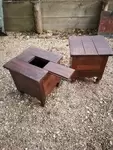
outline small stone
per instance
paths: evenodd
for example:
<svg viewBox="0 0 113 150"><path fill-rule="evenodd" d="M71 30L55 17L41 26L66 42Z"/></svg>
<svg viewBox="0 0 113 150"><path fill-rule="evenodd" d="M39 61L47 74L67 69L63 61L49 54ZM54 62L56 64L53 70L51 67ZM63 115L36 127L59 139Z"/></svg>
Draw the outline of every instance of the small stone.
<svg viewBox="0 0 113 150"><path fill-rule="evenodd" d="M60 133L60 131L58 131L55 133L59 135Z"/></svg>
<svg viewBox="0 0 113 150"><path fill-rule="evenodd" d="M88 116L86 116L85 119L88 119Z"/></svg>
<svg viewBox="0 0 113 150"><path fill-rule="evenodd" d="M102 101L103 99L101 96L100 100Z"/></svg>
<svg viewBox="0 0 113 150"><path fill-rule="evenodd" d="M110 145L113 145L113 141L110 141Z"/></svg>
<svg viewBox="0 0 113 150"><path fill-rule="evenodd" d="M52 33L47 33L47 37L51 37L52 35Z"/></svg>
<svg viewBox="0 0 113 150"><path fill-rule="evenodd" d="M21 103L22 103L26 102L22 100Z"/></svg>
<svg viewBox="0 0 113 150"><path fill-rule="evenodd" d="M47 33L52 33L52 31L51 30L47 30Z"/></svg>
<svg viewBox="0 0 113 150"><path fill-rule="evenodd" d="M47 35L45 34L41 34L40 33L39 38L46 38Z"/></svg>
<svg viewBox="0 0 113 150"><path fill-rule="evenodd" d="M29 39L31 37L27 36L26 35L26 39Z"/></svg>
<svg viewBox="0 0 113 150"><path fill-rule="evenodd" d="M55 136L57 135L53 134L53 138L57 137Z"/></svg>
<svg viewBox="0 0 113 150"><path fill-rule="evenodd" d="M3 104L5 102L1 101L0 100L0 104Z"/></svg>
<svg viewBox="0 0 113 150"><path fill-rule="evenodd" d="M100 101L101 104L104 102Z"/></svg>
<svg viewBox="0 0 113 150"><path fill-rule="evenodd" d="M79 33L78 36L79 34L79 36L83 34Z"/></svg>
<svg viewBox="0 0 113 150"><path fill-rule="evenodd" d="M88 115L90 112L91 111L87 111Z"/></svg>
<svg viewBox="0 0 113 150"><path fill-rule="evenodd" d="M38 133L39 133L39 130L35 131Z"/></svg>
<svg viewBox="0 0 113 150"><path fill-rule="evenodd" d="M91 131L92 131L92 128L88 129Z"/></svg>

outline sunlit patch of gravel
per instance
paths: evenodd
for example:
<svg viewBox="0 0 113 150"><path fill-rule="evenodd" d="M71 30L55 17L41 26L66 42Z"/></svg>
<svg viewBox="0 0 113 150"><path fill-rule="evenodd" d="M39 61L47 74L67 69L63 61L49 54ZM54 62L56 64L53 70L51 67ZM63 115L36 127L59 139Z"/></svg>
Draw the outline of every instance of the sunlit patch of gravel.
<svg viewBox="0 0 113 150"><path fill-rule="evenodd" d="M107 64L103 77L99 84L94 84L91 80L81 81L77 81L72 84L66 81L62 80L61 84L59 88L55 88L51 94L47 98L46 104L44 108L41 107L39 101L35 98L30 97L26 94L22 95L18 92L8 71L2 68L4 63L21 53L25 49L30 46L34 46L63 55L62 64L69 66L69 47L67 38L63 38L52 36L49 38L42 38L36 35L29 36L21 34L8 33L8 37L0 37L0 53L2 57L0 57L0 150L111 150L113 143L113 57L110 57ZM113 48L113 39L107 39L112 48Z"/></svg>

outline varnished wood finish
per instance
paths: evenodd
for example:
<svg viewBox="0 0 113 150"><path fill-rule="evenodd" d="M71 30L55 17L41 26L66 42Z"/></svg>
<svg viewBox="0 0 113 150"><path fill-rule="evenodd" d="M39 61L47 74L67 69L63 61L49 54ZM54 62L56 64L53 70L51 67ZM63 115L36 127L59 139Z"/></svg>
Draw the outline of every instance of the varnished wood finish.
<svg viewBox="0 0 113 150"><path fill-rule="evenodd" d="M73 75L75 71L74 69L68 68L62 65L57 64L52 62L50 62L43 68L50 72L57 75L69 80L71 80L71 78Z"/></svg>
<svg viewBox="0 0 113 150"><path fill-rule="evenodd" d="M69 39L70 50L71 60L71 67L74 69L76 69L76 76L75 78L93 77L97 77L99 81L101 79L109 56L113 55L113 51L112 50L109 46L107 42L104 38L103 36L78 36L80 37L71 36Z"/></svg>
<svg viewBox="0 0 113 150"><path fill-rule="evenodd" d="M61 55L57 55L51 52L48 52L38 48L30 47L21 54L8 62L3 66L9 70L11 74L15 84L18 90L23 93L26 93L34 97L37 97L40 101L42 106L46 105L45 104L46 96L51 93L54 88L58 85L61 79L61 77L65 78L67 77L68 78L72 76L75 71L76 70L70 69L72 68L68 68L56 63L60 63L60 59L63 57ZM59 70L62 69L64 70Z"/></svg>
<svg viewBox="0 0 113 150"><path fill-rule="evenodd" d="M60 61L62 57L61 55L57 54L47 51L44 50L39 48L34 47L30 47L23 52L23 53L18 56L17 55L18 59L28 62L29 61L35 56L39 57L52 62L56 63Z"/></svg>
<svg viewBox="0 0 113 150"><path fill-rule="evenodd" d="M11 70L12 71L17 72L25 76L34 80L39 81L45 76L47 76L45 75L49 72L45 70L43 70L43 69L30 64L26 62L20 60L16 58L14 59L13 59L4 65L4 67Z"/></svg>
<svg viewBox="0 0 113 150"><path fill-rule="evenodd" d="M70 52L71 56L92 56L97 55L95 56L100 55L109 55L107 56L113 55L113 52L111 48L110 48L108 43L103 36L99 36L100 35L96 36L72 36L69 38Z"/></svg>
<svg viewBox="0 0 113 150"><path fill-rule="evenodd" d="M44 91L43 86L41 81L39 82L36 81L36 78L34 81L33 79L23 75L24 74L21 74L17 72L11 71L10 69L10 72L14 81L15 84L19 92L20 91L22 93L26 93L34 97L35 97L40 100L42 106L44 106L46 98L45 92Z"/></svg>
<svg viewBox="0 0 113 150"><path fill-rule="evenodd" d="M45 95L46 95L50 94L55 86L57 86L58 82L59 83L61 79L62 78L54 74L48 73L44 79L43 80L43 85L45 93Z"/></svg>

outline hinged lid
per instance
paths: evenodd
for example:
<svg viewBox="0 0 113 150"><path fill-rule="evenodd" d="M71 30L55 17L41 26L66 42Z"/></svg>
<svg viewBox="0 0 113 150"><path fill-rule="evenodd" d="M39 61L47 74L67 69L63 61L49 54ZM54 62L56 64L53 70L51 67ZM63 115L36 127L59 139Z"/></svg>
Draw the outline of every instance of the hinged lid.
<svg viewBox="0 0 113 150"><path fill-rule="evenodd" d="M113 52L108 43L103 36L72 36L69 38L70 52L71 56L80 56L97 55L95 56L100 55L109 55L107 56L113 55Z"/></svg>

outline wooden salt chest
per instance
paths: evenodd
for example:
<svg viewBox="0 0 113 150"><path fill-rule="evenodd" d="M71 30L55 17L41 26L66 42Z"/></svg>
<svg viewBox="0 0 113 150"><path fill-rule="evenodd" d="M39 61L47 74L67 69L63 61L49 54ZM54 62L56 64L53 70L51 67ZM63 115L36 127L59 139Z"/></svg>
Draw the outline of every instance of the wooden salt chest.
<svg viewBox="0 0 113 150"><path fill-rule="evenodd" d="M76 70L71 69L59 64L62 57L63 56L57 55L51 52L48 52L38 48L30 47L21 54L8 62L3 66L8 69L10 72L16 86L19 92L26 93L40 100L42 106L44 106L46 97L49 93L51 93L55 86L57 86L62 78L69 80L70 80L73 78L75 71Z"/></svg>
<svg viewBox="0 0 113 150"><path fill-rule="evenodd" d="M76 74L75 79L79 78L92 77L96 77L96 81L97 83L101 79L109 56L113 55L113 51L112 50L109 46L109 45L103 36L71 36L69 39L70 52L71 62L71 68L76 69Z"/></svg>

